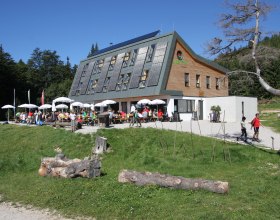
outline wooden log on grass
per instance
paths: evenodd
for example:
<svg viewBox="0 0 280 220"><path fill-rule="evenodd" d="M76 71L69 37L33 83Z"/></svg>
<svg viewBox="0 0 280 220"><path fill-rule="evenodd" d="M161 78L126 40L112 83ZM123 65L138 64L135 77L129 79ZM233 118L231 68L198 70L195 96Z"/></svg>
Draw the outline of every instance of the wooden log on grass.
<svg viewBox="0 0 280 220"><path fill-rule="evenodd" d="M154 185L176 189L193 190L197 190L201 189L216 193L224 194L228 192L229 188L228 182L217 181L201 179L186 178L178 176L174 176L157 173L144 172L140 172L128 170L122 170L119 174L118 181L122 183L131 183L135 184L139 186Z"/></svg>
<svg viewBox="0 0 280 220"><path fill-rule="evenodd" d="M69 178L82 177L91 178L95 177L100 176L101 172L101 163L99 159L98 158L90 159L86 159L82 160L78 159L68 159L65 157L62 158L58 156L54 157L42 158L41 165L38 172L40 176L49 176L58 177Z"/></svg>

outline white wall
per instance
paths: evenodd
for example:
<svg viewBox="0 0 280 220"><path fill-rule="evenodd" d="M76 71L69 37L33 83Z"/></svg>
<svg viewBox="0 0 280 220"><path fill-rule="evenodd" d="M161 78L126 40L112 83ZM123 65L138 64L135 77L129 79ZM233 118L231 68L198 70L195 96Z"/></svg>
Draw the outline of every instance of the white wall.
<svg viewBox="0 0 280 220"><path fill-rule="evenodd" d="M251 97L231 96L227 96L229 97L218 97L204 98L205 102L204 103L204 119L209 119L209 115L211 112L211 106L215 105L219 105L221 108L221 115L220 120L224 120L228 122L236 122L241 121L242 116L242 101L244 104L244 115L249 121L254 118L255 114L258 112L257 107L257 98Z"/></svg>
<svg viewBox="0 0 280 220"><path fill-rule="evenodd" d="M252 120L257 112L258 112L257 107L257 98L253 97L230 96L224 97L211 97L207 98L195 97L172 97L168 99L168 103L167 108L168 112L174 112L174 99L186 99L195 100L196 109L199 114L198 103L199 100L203 100L203 120L210 120L211 107L214 105L219 105L221 108L221 113L220 120L223 120L227 122L237 122L241 121L242 116L242 101L244 104L244 115L248 121ZM180 119L186 121L191 120L193 114L189 113L180 113Z"/></svg>

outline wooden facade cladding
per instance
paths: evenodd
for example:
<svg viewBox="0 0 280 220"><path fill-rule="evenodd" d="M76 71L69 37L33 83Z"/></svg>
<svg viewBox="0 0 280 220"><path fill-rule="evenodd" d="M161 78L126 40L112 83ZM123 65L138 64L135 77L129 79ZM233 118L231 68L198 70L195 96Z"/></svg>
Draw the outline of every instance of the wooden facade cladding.
<svg viewBox="0 0 280 220"><path fill-rule="evenodd" d="M166 86L166 90L176 90L182 91L184 96L214 97L217 96L228 96L228 80L223 72L199 60L192 56L190 52L177 41L173 56L172 64L170 70ZM185 84L185 74L189 74L189 84L187 87ZM200 87L197 87L197 75L199 75ZM179 59L177 54L179 50L183 54ZM216 79L219 79L219 86L217 89L217 83ZM207 81L209 82L207 86Z"/></svg>

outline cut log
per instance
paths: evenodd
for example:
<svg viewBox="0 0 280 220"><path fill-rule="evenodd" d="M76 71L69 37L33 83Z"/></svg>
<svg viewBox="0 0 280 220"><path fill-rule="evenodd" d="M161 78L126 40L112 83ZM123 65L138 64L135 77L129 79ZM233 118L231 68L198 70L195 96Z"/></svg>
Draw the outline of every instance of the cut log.
<svg viewBox="0 0 280 220"><path fill-rule="evenodd" d="M139 186L154 185L171 188L177 189L192 190L197 190L201 189L217 193L223 194L228 192L229 186L228 182L217 181L201 179L183 178L185 177L167 175L158 173L142 172L133 171L129 170L122 170L119 174L118 181L122 183L133 183Z"/></svg>
<svg viewBox="0 0 280 220"><path fill-rule="evenodd" d="M71 159L73 160L67 159L63 154L63 158L62 159L59 155L53 158L49 157L47 158L43 158L41 162L41 165L38 172L40 176L54 176L67 178L82 177L91 178L95 177L100 176L101 172L101 163L99 159L98 158L81 160L79 159Z"/></svg>

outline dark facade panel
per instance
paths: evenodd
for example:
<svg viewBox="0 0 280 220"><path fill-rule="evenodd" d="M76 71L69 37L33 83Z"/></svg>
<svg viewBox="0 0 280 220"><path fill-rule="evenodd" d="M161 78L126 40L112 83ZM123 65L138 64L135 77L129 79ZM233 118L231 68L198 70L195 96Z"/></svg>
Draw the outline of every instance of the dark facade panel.
<svg viewBox="0 0 280 220"><path fill-rule="evenodd" d="M80 94L83 95L86 93L89 83L91 76L91 72L92 74L93 67L95 63L93 60L92 62L90 62L85 74L84 78L83 79L83 85L81 89Z"/></svg>
<svg viewBox="0 0 280 220"><path fill-rule="evenodd" d="M148 47L142 47L144 48L140 48L138 54L134 69L132 74L129 89L138 88L139 84L139 79L142 73L145 61L146 55L147 55Z"/></svg>
<svg viewBox="0 0 280 220"><path fill-rule="evenodd" d="M151 69L150 68L149 79L147 85L148 86L157 86L159 80L162 67L165 55L167 46L167 42L163 42L165 43L159 43L155 52L153 63Z"/></svg>
<svg viewBox="0 0 280 220"><path fill-rule="evenodd" d="M107 57L105 58L103 66L101 70L100 77L99 77L97 86L96 91L98 93L102 92L102 91L104 84L107 74L111 59L111 55L110 57Z"/></svg>
<svg viewBox="0 0 280 220"><path fill-rule="evenodd" d="M123 58L125 53L122 53L118 55L117 58L113 71L113 73L111 77L108 89L110 91L115 91L116 86L119 76L122 66L123 62Z"/></svg>
<svg viewBox="0 0 280 220"><path fill-rule="evenodd" d="M72 85L71 92L71 96L75 96L76 95L76 91L78 88L79 84L82 74L84 66L83 64L80 64L77 70L76 75L74 79L74 81Z"/></svg>

